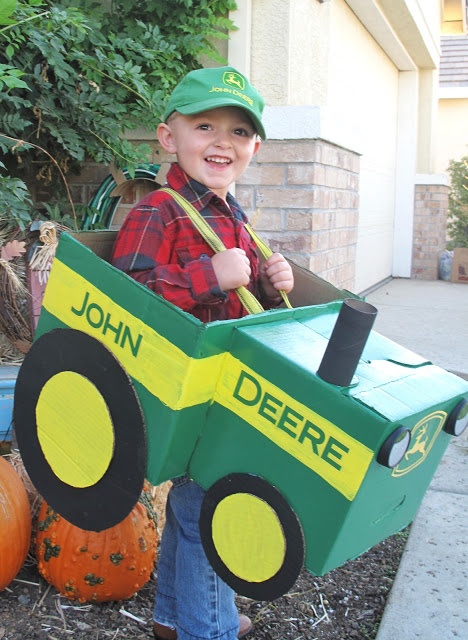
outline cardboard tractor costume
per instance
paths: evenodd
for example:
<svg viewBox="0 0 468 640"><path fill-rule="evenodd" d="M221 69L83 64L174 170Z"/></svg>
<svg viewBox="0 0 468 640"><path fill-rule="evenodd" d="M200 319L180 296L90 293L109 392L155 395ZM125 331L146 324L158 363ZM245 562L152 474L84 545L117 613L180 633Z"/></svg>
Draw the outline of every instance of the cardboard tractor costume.
<svg viewBox="0 0 468 640"><path fill-rule="evenodd" d="M452 435L459 435L468 424L468 383L371 330L375 308L303 270L296 269L296 294L290 298L295 308L281 308L238 319L205 324L179 309L106 262L116 235L113 231L62 233L45 294L35 340L21 367L15 389L14 424L25 467L38 490L59 513L82 529L103 530L125 518L137 501L145 477L154 485L186 473L207 490L200 521L201 539L212 566L236 592L255 599L272 600L290 590L303 566L319 576L355 557L411 522Z"/></svg>

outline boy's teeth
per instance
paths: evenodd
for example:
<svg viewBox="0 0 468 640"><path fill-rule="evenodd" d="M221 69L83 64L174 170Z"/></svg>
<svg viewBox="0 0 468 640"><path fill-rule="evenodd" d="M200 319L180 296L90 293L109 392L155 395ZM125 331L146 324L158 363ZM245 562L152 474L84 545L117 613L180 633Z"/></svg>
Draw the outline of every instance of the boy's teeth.
<svg viewBox="0 0 468 640"><path fill-rule="evenodd" d="M225 159L210 157L207 158L208 161L222 164L226 164L230 162L228 159Z"/></svg>

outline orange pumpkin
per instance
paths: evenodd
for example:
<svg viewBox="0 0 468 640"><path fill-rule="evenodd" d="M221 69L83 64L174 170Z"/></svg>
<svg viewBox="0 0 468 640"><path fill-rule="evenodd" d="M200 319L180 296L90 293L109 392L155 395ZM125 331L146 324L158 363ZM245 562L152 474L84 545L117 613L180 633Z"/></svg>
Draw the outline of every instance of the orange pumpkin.
<svg viewBox="0 0 468 640"><path fill-rule="evenodd" d="M39 571L45 580L51 584L65 597L82 602L99 602L128 599L144 586L149 579L154 567L157 543L158 540L154 514L149 499L146 485L142 496L130 514L121 522L113 527L100 532L87 531L73 525L57 513L43 500L39 513L35 545Z"/></svg>
<svg viewBox="0 0 468 640"><path fill-rule="evenodd" d="M0 591L4 589L15 577L25 562L30 546L32 522L28 497L23 481L15 470L4 457L0 456Z"/></svg>

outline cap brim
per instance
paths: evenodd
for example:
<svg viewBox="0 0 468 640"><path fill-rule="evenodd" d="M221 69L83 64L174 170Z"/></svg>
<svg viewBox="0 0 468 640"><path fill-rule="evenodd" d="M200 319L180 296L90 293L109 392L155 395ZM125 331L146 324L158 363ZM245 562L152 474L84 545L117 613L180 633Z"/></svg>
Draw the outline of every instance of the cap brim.
<svg viewBox="0 0 468 640"><path fill-rule="evenodd" d="M236 100L225 97L217 99L212 99L177 107L175 110L184 115L192 115L213 109L230 106L239 108L245 111L251 119L258 135L264 140L266 139L266 135L265 130L261 121L253 110L241 104Z"/></svg>

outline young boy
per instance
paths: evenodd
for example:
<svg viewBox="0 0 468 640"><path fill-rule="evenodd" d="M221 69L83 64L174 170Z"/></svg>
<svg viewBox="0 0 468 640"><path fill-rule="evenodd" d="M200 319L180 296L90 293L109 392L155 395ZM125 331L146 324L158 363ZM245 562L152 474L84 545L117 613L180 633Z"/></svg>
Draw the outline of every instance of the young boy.
<svg viewBox="0 0 468 640"><path fill-rule="evenodd" d="M161 147L178 158L167 174L167 185L183 196L198 210L225 245L226 250L215 254L181 206L166 192L156 191L149 194L130 212L119 232L114 249L113 264L174 304L205 322L241 317L247 313L234 290L245 285L267 309L281 302L279 290L290 292L293 286L292 270L281 254L275 253L267 261L259 262L255 245L244 227L247 219L236 200L228 193L229 186L243 173L266 135L261 120L264 101L247 79L230 66L190 72L173 91L157 132ZM204 490L185 476L174 480L167 501L165 526L161 543L154 616L154 637L161 640L232 640L245 636L253 628L249 618L238 614L234 600L235 594L214 572L207 560L200 539L198 523Z"/></svg>

